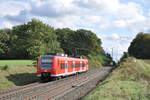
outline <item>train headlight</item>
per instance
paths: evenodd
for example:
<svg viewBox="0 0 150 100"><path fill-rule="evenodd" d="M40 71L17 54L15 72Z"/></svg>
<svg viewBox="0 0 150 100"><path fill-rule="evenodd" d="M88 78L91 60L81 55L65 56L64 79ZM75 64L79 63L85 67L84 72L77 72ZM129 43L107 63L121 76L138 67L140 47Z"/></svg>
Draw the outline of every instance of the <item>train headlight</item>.
<svg viewBox="0 0 150 100"><path fill-rule="evenodd" d="M38 74L35 76L40 77L41 77L41 74Z"/></svg>

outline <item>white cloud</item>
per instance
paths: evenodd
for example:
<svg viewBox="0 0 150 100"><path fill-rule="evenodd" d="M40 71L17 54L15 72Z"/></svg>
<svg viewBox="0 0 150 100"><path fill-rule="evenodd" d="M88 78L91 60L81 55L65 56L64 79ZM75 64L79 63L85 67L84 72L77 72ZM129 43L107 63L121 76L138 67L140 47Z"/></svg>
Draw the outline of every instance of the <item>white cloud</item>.
<svg viewBox="0 0 150 100"><path fill-rule="evenodd" d="M47 17L47 19L49 23L47 24L53 25L57 27L61 26L62 27L67 27L65 26L74 27L82 26L89 27L94 26L98 28L100 32L100 30L107 30L111 28L126 28L130 30L134 29L133 32L137 28L133 28L137 22L141 23L142 21L146 19L143 15L142 7L138 4L132 2L124 3L120 2L120 0L108 0L110 1L104 0L55 0L33 0L27 3L13 1L9 2L5 2L5 5L10 5L12 2L16 4L15 6L11 6L15 8L14 10L6 9L10 12L16 12L12 14L5 14L5 18L11 21L21 22L20 23L30 20L30 18L36 17ZM24 7L17 6L17 4L19 4Z"/></svg>
<svg viewBox="0 0 150 100"><path fill-rule="evenodd" d="M10 1L12 0L8 1L4 0L5 1L1 1L0 4L0 17L5 17L3 16L10 15L11 16L19 14L20 12L21 11L25 9L29 9L29 5L27 3L23 3L18 1Z"/></svg>
<svg viewBox="0 0 150 100"><path fill-rule="evenodd" d="M127 20L133 19L138 20L140 20L144 18L143 14L142 16L143 12L142 7L139 5L135 3L131 2L130 2L126 4L120 4L119 14L118 12L119 17L123 18Z"/></svg>
<svg viewBox="0 0 150 100"><path fill-rule="evenodd" d="M102 45L104 48L104 50L112 55L112 48L113 50L113 56L114 60L120 60L118 59L122 56L123 52L127 52L127 50L129 46L131 41L132 41L133 37L131 37L123 35L114 34L106 35L102 34L98 36L102 39L103 44Z"/></svg>
<svg viewBox="0 0 150 100"><path fill-rule="evenodd" d="M113 34L109 35L101 35L101 37L105 39L112 40L120 39L120 36L117 34Z"/></svg>
<svg viewBox="0 0 150 100"><path fill-rule="evenodd" d="M124 28L127 27L127 22L123 20L118 20L114 21L114 27L120 28Z"/></svg>
<svg viewBox="0 0 150 100"><path fill-rule="evenodd" d="M73 5L71 3L72 0L66 0L68 1L62 0L38 0L40 1L34 0L35 1L31 2L31 8L32 6L31 13L39 16L40 14L40 16L55 17L60 17L65 16L69 14L70 14L74 13L72 11L72 7Z"/></svg>
<svg viewBox="0 0 150 100"><path fill-rule="evenodd" d="M4 23L3 21L0 27L1 28L12 28L13 24L12 23L8 21L4 21Z"/></svg>
<svg viewBox="0 0 150 100"><path fill-rule="evenodd" d="M21 11L18 15L11 16L9 15L5 16L5 18L13 22L18 23L24 23L30 20L29 12L26 10Z"/></svg>
<svg viewBox="0 0 150 100"><path fill-rule="evenodd" d="M108 0L110 1L106 0L75 0L74 2L77 6L83 8L81 9L85 8L88 9L95 10L102 13L107 13L116 12L118 9L119 4L119 0Z"/></svg>

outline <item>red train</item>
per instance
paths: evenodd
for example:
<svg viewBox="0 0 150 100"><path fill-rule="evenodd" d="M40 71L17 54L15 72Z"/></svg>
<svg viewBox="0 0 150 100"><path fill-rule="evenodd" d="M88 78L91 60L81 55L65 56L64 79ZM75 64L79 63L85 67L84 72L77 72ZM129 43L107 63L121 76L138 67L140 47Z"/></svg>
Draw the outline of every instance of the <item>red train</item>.
<svg viewBox="0 0 150 100"><path fill-rule="evenodd" d="M60 55L44 55L46 56L42 56L38 57L38 62L36 68L37 66L37 72L36 74L38 78L39 76L42 80L45 79L49 79L55 77L62 77L78 73L83 72L89 71L88 70L88 61L87 59L75 58L68 57Z"/></svg>

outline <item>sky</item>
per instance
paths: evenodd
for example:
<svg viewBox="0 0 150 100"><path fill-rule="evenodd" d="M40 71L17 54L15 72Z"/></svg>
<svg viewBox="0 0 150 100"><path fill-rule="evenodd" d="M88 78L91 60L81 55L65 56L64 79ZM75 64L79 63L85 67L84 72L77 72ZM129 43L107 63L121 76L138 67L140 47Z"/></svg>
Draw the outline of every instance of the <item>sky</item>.
<svg viewBox="0 0 150 100"><path fill-rule="evenodd" d="M112 49L113 51L113 58L118 61L121 56L122 56L123 52L126 52L131 42L139 32L150 32L150 0L0 0L0 29L7 28L12 28L13 26L25 23L29 21L33 18L39 19L40 20L47 24L56 28L66 28L66 27L70 28L74 30L81 29L85 29L90 30L97 34L97 35L102 41L102 45L105 51L112 54Z"/></svg>

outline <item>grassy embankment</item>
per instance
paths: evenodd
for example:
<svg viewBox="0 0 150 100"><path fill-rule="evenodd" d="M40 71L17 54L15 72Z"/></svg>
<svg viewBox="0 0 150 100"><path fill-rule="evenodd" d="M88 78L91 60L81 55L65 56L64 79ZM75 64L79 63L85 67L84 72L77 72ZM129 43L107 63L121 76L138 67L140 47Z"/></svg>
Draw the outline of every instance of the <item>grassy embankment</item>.
<svg viewBox="0 0 150 100"><path fill-rule="evenodd" d="M32 65L33 61L31 60L0 60L0 89L5 88L11 87L14 86L19 86L34 82L36 81L35 71L36 71L35 67Z"/></svg>
<svg viewBox="0 0 150 100"><path fill-rule="evenodd" d="M96 68L102 67L102 65L104 65L108 64L108 62L112 61L105 56L103 55L98 55L96 56L90 56L86 58L89 60L89 66L90 70Z"/></svg>
<svg viewBox="0 0 150 100"><path fill-rule="evenodd" d="M87 100L150 100L150 60L145 61L143 60L138 60L134 58L128 58L121 62L119 66L116 70L113 71L113 72L103 83L101 86L99 83L98 87L91 92L86 96L82 99Z"/></svg>

